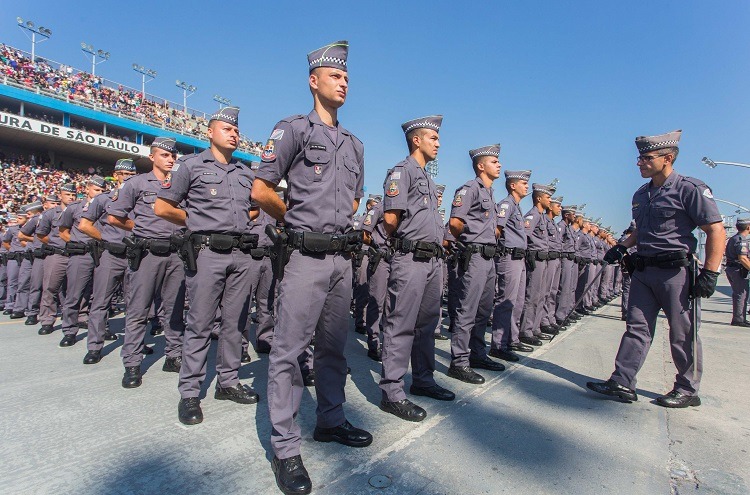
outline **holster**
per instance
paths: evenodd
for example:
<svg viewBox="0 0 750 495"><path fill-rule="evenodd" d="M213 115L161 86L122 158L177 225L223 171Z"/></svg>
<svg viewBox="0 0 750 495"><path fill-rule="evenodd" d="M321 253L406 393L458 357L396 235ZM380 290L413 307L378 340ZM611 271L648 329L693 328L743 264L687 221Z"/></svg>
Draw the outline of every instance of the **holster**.
<svg viewBox="0 0 750 495"><path fill-rule="evenodd" d="M126 256L128 260L128 264L131 269L135 271L139 269L144 253L144 241L136 239L134 236L123 238L123 242L126 246Z"/></svg>
<svg viewBox="0 0 750 495"><path fill-rule="evenodd" d="M367 271L368 275L371 276L374 274L385 253L370 246L368 251L369 261Z"/></svg>
<svg viewBox="0 0 750 495"><path fill-rule="evenodd" d="M7 266L7 260L8 262L7 253L3 253L1 254L0 255L0 264L3 266Z"/></svg>
<svg viewBox="0 0 750 495"><path fill-rule="evenodd" d="M185 270L193 272L197 271L197 249L192 240L191 231L187 229L181 237L176 234L171 237L172 241L175 246L179 245L178 254L183 263Z"/></svg>
<svg viewBox="0 0 750 495"><path fill-rule="evenodd" d="M629 254L625 254L621 260L621 264L623 268L631 277L636 268L635 261L633 256Z"/></svg>
<svg viewBox="0 0 750 495"><path fill-rule="evenodd" d="M470 265L471 259L473 252L466 245L459 241L456 245L458 249L456 254L458 266L461 271L467 271Z"/></svg>
<svg viewBox="0 0 750 495"><path fill-rule="evenodd" d="M532 271L535 269L536 265L536 252L527 250L525 260L526 266L528 271Z"/></svg>
<svg viewBox="0 0 750 495"><path fill-rule="evenodd" d="M85 243L77 242L67 242L65 246L65 256L75 256L82 255L87 253L87 246Z"/></svg>
<svg viewBox="0 0 750 495"><path fill-rule="evenodd" d="M288 262L293 249L289 244L289 237L285 230L279 232L273 225L269 224L265 226L265 232L274 244L270 254L272 265L272 270L276 279L280 281L283 279L285 266Z"/></svg>
<svg viewBox="0 0 750 495"><path fill-rule="evenodd" d="M364 258L366 254L366 252L362 250L360 250L353 255L352 260L354 269L359 269L361 266Z"/></svg>
<svg viewBox="0 0 750 495"><path fill-rule="evenodd" d="M747 278L749 273L748 269L743 266L741 266L739 270L739 275L740 273L741 278L745 279Z"/></svg>
<svg viewBox="0 0 750 495"><path fill-rule="evenodd" d="M89 241L88 246L89 252L93 260L95 268L99 266L102 252L102 243L96 239Z"/></svg>
<svg viewBox="0 0 750 495"><path fill-rule="evenodd" d="M33 250L33 256L38 259L44 259L45 257L44 251L43 248L38 248Z"/></svg>

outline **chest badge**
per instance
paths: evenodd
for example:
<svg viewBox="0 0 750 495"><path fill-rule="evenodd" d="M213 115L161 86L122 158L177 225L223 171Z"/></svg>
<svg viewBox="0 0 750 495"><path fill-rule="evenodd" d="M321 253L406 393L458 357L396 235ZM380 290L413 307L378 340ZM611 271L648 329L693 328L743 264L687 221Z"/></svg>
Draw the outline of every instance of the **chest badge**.
<svg viewBox="0 0 750 495"><path fill-rule="evenodd" d="M217 189L213 188L210 189L210 193L212 196L216 196L217 194Z"/></svg>
<svg viewBox="0 0 750 495"><path fill-rule="evenodd" d="M322 173L322 166L320 165L314 165L314 173L317 175L321 175Z"/></svg>

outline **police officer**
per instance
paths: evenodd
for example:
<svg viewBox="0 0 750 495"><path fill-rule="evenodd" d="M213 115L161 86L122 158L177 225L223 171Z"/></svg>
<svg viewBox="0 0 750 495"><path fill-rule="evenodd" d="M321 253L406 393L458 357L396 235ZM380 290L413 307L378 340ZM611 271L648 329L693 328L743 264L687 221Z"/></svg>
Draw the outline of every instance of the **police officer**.
<svg viewBox="0 0 750 495"><path fill-rule="evenodd" d="M588 294L585 290L594 281L595 271L595 266L593 262L593 257L597 254L593 245L591 235L589 234L592 223L588 217L581 217L578 241L580 261L579 265L580 269L578 282L576 288L576 301L581 301L576 309L575 307L576 312L582 316L590 315L593 310L589 305Z"/></svg>
<svg viewBox="0 0 750 495"><path fill-rule="evenodd" d="M520 357L513 351L524 352L533 352L532 347L520 342L520 330L519 326L525 301L527 241L524 217L520 208L520 202L528 193L528 182L532 171L524 170L520 171L505 171L505 186L508 196L497 204L497 225L500 230L498 241L498 251L495 262L497 289L492 321L492 344L488 355L512 362L519 361Z"/></svg>
<svg viewBox="0 0 750 495"><path fill-rule="evenodd" d="M438 259L441 266L441 271L443 275L442 279L441 298L441 313L439 317L437 326L435 330L434 336L436 340L447 340L450 338L442 334L442 324L443 320L442 305L443 300L447 300L448 288L448 271L447 260L450 243L456 239L446 240L444 233L443 246L446 251L446 257ZM445 219L446 212L444 208L441 208L446 185L436 184L436 189L438 196L438 210L440 221L439 227L445 232L450 230Z"/></svg>
<svg viewBox="0 0 750 495"><path fill-rule="evenodd" d="M620 261L630 246L638 247L634 262L636 269L632 274L626 328L615 361L615 371L607 382L587 382L589 389L630 402L636 400L636 375L646 358L655 330L658 313L662 308L669 324L671 353L677 372L673 390L656 400L660 406L675 408L701 405L698 392L702 370L701 342L697 332L700 324L699 298L711 296L715 289L725 245L725 232L722 220L710 189L700 180L679 175L672 167L679 151L680 130L661 135L637 137L635 141L639 152L637 163L642 177L650 180L636 191L633 197L632 210L637 226L632 236L607 252L604 261L611 263ZM707 234L704 266L691 284L691 270L696 269L692 259L698 242L692 233L697 226Z"/></svg>
<svg viewBox="0 0 750 495"><path fill-rule="evenodd" d="M260 397L251 388L240 383L238 374L242 356L242 340L249 318L251 293L257 287L260 270L254 269L261 261L253 259L252 250L258 248L259 234L251 232L251 211L251 189L254 175L251 169L231 156L239 144L239 107L224 107L210 117L208 131L210 148L188 159L184 164L172 172L171 182L164 183L157 199L156 214L178 225L185 225L191 233L187 240L190 257L196 255L194 267L190 266L186 272L190 305L186 319L182 366L180 371L178 417L183 424L199 424L203 419L199 396L205 376L213 321L217 311L221 311L216 369L218 377L214 398L244 404L256 404Z"/></svg>
<svg viewBox="0 0 750 495"><path fill-rule="evenodd" d="M526 280L526 288L519 340L526 345L541 346L543 340L551 340L551 337L541 333L539 329L544 307L547 263L549 247L549 238L548 221L544 211L549 208L551 197L555 193L555 188L547 185L534 183L532 187L532 197L534 204L524 217L524 224L528 239L528 246L526 256L527 275Z"/></svg>
<svg viewBox="0 0 750 495"><path fill-rule="evenodd" d="M7 249L7 271L8 285L7 296L5 302L5 310L3 314L12 316L17 296L19 276L21 265L24 259L25 245L26 243L18 238L18 234L21 228L25 224L27 216L25 212L22 208L17 214L9 215L9 220L8 227L2 239L3 246Z"/></svg>
<svg viewBox="0 0 750 495"><path fill-rule="evenodd" d="M578 266L576 262L576 244L573 225L575 223L576 209L576 205L561 206L561 212L562 218L557 224L561 234L561 264L559 290L557 300L554 316L556 322L560 330L564 330L571 322L568 317L572 310L575 299L575 289L578 277Z"/></svg>
<svg viewBox="0 0 750 495"><path fill-rule="evenodd" d="M562 232L562 228L555 223L554 219L561 214L563 197L552 197L550 200L550 205L546 212L548 233L549 247L547 267L547 277L549 289L545 291L544 307L540 325L540 331L548 335L558 335L560 328L555 319L556 302L558 297L561 274L561 255L563 247Z"/></svg>
<svg viewBox="0 0 750 495"><path fill-rule="evenodd" d="M362 251L353 257L354 266L353 273L354 277L353 286L353 314L355 322L355 332L362 334L366 334L366 324L365 319L368 301L367 270L370 256L366 256L367 250L367 246L363 246ZM363 224L364 220L376 203L375 195L369 195L363 214L357 215L353 218L353 226L354 230L363 230Z"/></svg>
<svg viewBox="0 0 750 495"><path fill-rule="evenodd" d="M60 236L59 228L62 215L69 204L73 203L76 199L77 190L74 183L65 183L60 187L59 196L61 204L44 212L36 230L36 235L44 245L42 249L46 255L44 259L44 273L39 315L41 326L38 331L39 335L46 335L53 332L57 308L56 298L64 299L64 286L68 257L64 255L65 251L65 242Z"/></svg>
<svg viewBox="0 0 750 495"><path fill-rule="evenodd" d="M451 233L456 240L456 251L458 276L456 289L458 301L455 328L451 336L451 362L447 375L470 384L483 384L485 379L471 368L478 368L493 371L503 371L505 367L487 357L486 345L484 335L492 311L495 292L496 276L494 262L498 234L496 210L491 186L500 173L499 153L500 144L470 150L469 154L476 177L457 189L452 204L449 222Z"/></svg>
<svg viewBox="0 0 750 495"><path fill-rule="evenodd" d="M79 327L79 315L89 308L88 300L91 294L91 284L95 267L94 258L97 254L92 255L92 238L80 230L78 224L83 214L87 211L91 201L105 190L106 183L101 176L93 176L87 182L86 190L84 198L69 205L63 213L60 223L60 236L66 243L65 254L69 257L66 269L66 294L62 304L62 329L64 336L60 343L60 347L68 347L73 345L77 342L76 338Z"/></svg>
<svg viewBox="0 0 750 495"><path fill-rule="evenodd" d="M28 306L31 283L31 276L33 269L33 263L34 259L33 252L35 239L24 235L23 230L28 223L34 224L38 222L38 217L43 209L41 202L33 202L22 207L22 211L24 212L27 219L18 231L17 236L24 246L23 256L19 267L18 278L18 288L12 314L10 316L11 319L18 319L26 317L26 310Z"/></svg>
<svg viewBox="0 0 750 495"><path fill-rule="evenodd" d="M425 170L426 163L436 158L439 146L439 131L443 116L435 115L412 120L402 124L410 155L387 173L384 184L384 228L395 251L392 259L383 329L382 373L380 383L382 394L381 409L409 421L422 421L426 416L426 411L406 398L403 388L403 381L411 358L412 372L411 394L425 396L439 400L454 400L455 394L436 384L433 376L435 367L434 352L435 345L434 332L439 319L443 276L439 258L443 256L442 242L444 234L438 214L436 185Z"/></svg>
<svg viewBox="0 0 750 495"><path fill-rule="evenodd" d="M367 356L377 362L382 362L381 323L386 300L388 279L390 272L390 261L393 253L387 244L387 237L383 223L383 206L382 199L377 202L364 218L362 227L365 234L365 242L370 246L370 262L368 266L368 300L365 323L368 347Z"/></svg>
<svg viewBox="0 0 750 495"><path fill-rule="evenodd" d="M117 287L123 287L123 292L127 293L125 276L128 267L126 255L126 245L122 242L123 231L107 222L108 208L118 196L124 181L136 174L136 168L132 159L126 158L116 161L113 174L117 186L110 191L96 196L82 215L78 227L84 233L98 242L91 248L99 250L100 260L94 271L92 297L89 315L87 337L87 353L83 360L83 364L97 364L101 359L101 350L105 342L118 339L107 327L109 312Z"/></svg>
<svg viewBox="0 0 750 495"><path fill-rule="evenodd" d="M42 252L42 243L36 235L36 230L41 220L42 212L59 205L59 198L55 195L50 195L45 197L41 208L33 209L38 213L29 219L22 228L19 234L19 238L26 241L31 245L33 260L29 283L29 291L25 325L37 325L38 319L44 272L44 255Z"/></svg>
<svg viewBox="0 0 750 495"><path fill-rule="evenodd" d="M126 255L129 261L129 268L126 275L129 279L126 301L125 333L121 354L125 370L121 383L124 388L136 388L142 384L141 363L144 355L153 352L144 342L149 311L159 291L165 314L165 360L162 371L179 373L181 367L184 325L183 318L185 295L185 280L183 264L179 257L178 252L183 229L157 216L154 211L157 195L170 180L170 174L174 169L176 156L175 139L158 137L151 143L149 158L152 163L152 172L132 177L125 182L108 208L107 220L110 225L132 233L132 237L123 237L123 242L128 246Z"/></svg>
<svg viewBox="0 0 750 495"><path fill-rule="evenodd" d="M347 367L344 352L349 324L349 309L352 292L352 271L351 254L361 247L362 234L350 235L353 217L363 196L364 150L361 141L340 125L336 114L346 99L348 88L347 56L349 43L340 40L308 54L309 84L315 106L308 115L297 115L282 120L275 126L261 156L262 163L253 186L253 199L286 228L276 239L276 247L287 256L277 260L277 272L286 262L283 279L280 272L276 323L273 346L270 355L268 391L270 419L272 426L271 443L274 453L272 464L278 486L285 493L309 493L313 485L300 457L301 431L295 420L302 399L303 379L298 360L315 334L315 383L317 402L317 424L312 437L317 441L328 442L333 441L357 448L371 445L373 435L348 423L343 408ZM273 189L284 178L288 182L287 205L279 199Z"/></svg>
<svg viewBox="0 0 750 495"><path fill-rule="evenodd" d="M748 276L748 270L750 270L750 218L739 218L736 223L737 233L728 240L726 247L726 275L730 283L732 290L733 316L731 322L732 326L750 327L747 318L747 306L749 285Z"/></svg>

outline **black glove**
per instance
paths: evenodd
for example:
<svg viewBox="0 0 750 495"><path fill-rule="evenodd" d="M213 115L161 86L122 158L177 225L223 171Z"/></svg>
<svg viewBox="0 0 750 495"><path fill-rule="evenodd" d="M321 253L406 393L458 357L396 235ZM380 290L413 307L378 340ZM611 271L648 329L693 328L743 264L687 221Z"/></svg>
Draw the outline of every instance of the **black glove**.
<svg viewBox="0 0 750 495"><path fill-rule="evenodd" d="M620 244L616 244L616 245L607 251L604 256L603 260L609 264L619 263L622 259L627 253L627 248Z"/></svg>
<svg viewBox="0 0 750 495"><path fill-rule="evenodd" d="M719 273L703 268L698 275L695 286L693 289L693 297L707 298L714 294Z"/></svg>

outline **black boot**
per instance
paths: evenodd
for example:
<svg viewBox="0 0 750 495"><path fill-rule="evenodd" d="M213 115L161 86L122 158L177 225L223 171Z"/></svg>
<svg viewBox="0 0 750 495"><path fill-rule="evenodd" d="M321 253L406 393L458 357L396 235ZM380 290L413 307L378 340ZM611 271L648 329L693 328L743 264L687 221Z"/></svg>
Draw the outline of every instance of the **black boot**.
<svg viewBox="0 0 750 495"><path fill-rule="evenodd" d="M122 381L122 386L125 388L137 388L142 384L142 380L140 366L135 366L131 367L126 367L124 375Z"/></svg>
<svg viewBox="0 0 750 495"><path fill-rule="evenodd" d="M309 475L302 462L301 456L297 455L286 459L279 459L275 456L272 460L272 469L275 475L276 481L279 488L285 495L300 495L309 494L312 489L312 484Z"/></svg>

